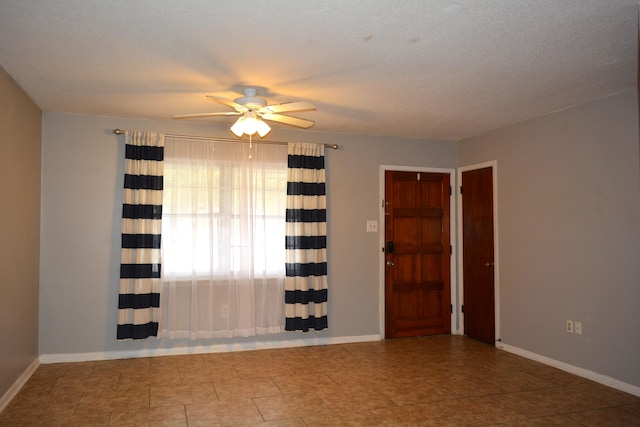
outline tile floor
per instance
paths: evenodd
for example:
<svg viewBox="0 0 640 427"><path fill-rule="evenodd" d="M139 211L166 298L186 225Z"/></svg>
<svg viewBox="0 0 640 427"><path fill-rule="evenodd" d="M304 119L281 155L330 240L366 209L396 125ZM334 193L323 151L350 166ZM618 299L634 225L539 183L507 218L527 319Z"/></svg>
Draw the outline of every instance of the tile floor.
<svg viewBox="0 0 640 427"><path fill-rule="evenodd" d="M262 426L552 426L640 426L640 398L601 385L460 336L439 336L412 339L285 349L41 365L21 391L0 415L1 426Z"/></svg>

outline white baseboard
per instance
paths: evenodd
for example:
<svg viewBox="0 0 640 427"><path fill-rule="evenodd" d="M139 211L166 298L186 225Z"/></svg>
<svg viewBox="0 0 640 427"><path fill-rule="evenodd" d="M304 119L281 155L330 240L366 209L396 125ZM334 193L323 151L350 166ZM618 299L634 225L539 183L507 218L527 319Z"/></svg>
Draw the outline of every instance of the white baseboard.
<svg viewBox="0 0 640 427"><path fill-rule="evenodd" d="M636 396L640 397L640 387L635 386L607 376L582 368L578 367L544 356L500 342L495 347L506 351L559 369L576 375L599 383Z"/></svg>
<svg viewBox="0 0 640 427"><path fill-rule="evenodd" d="M0 412L2 412L9 403L14 398L36 370L39 366L40 362L37 357L27 368L20 376L15 382L5 393L0 399Z"/></svg>
<svg viewBox="0 0 640 427"><path fill-rule="evenodd" d="M117 359L162 356L209 353L228 352L267 349L325 345L377 341L382 340L382 335L372 335L341 337L309 337L277 341L272 341L226 344L217 344L202 346L190 346L170 348L147 349L127 351L115 351L80 353L48 354L40 355L40 363L45 364L67 362L74 362L108 360Z"/></svg>

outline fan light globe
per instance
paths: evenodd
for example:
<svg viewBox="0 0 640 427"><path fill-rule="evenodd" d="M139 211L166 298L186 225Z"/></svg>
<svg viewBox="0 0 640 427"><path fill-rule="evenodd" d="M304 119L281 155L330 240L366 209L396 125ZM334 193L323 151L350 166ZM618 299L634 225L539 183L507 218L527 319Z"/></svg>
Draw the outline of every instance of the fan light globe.
<svg viewBox="0 0 640 427"><path fill-rule="evenodd" d="M237 137L242 137L242 134L253 135L257 132L260 137L263 137L269 133L271 129L269 125L258 117L255 112L249 111L239 118L230 129Z"/></svg>

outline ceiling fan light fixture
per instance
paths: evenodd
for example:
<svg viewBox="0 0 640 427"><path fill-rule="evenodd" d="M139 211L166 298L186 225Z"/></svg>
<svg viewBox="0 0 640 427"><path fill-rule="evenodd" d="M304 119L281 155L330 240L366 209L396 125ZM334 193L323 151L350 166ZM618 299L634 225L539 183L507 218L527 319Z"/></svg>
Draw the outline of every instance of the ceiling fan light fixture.
<svg viewBox="0 0 640 427"><path fill-rule="evenodd" d="M232 133L234 133L237 137L241 137L244 133L244 127L243 120L244 122L244 117L240 117L231 127L230 129Z"/></svg>
<svg viewBox="0 0 640 427"><path fill-rule="evenodd" d="M271 130L270 126L267 123L260 119L256 119L256 129L259 136L262 137L266 136Z"/></svg>
<svg viewBox="0 0 640 427"><path fill-rule="evenodd" d="M263 137L269 133L271 129L269 125L258 117L255 111L248 111L233 124L230 129L237 137L242 137L242 135L253 135L257 132L260 137Z"/></svg>

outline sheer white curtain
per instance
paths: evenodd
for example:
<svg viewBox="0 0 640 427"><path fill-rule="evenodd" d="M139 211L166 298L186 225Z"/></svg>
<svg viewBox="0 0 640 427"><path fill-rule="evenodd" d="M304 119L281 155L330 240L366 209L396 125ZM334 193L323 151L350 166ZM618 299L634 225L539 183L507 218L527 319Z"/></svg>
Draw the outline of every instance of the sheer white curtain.
<svg viewBox="0 0 640 427"><path fill-rule="evenodd" d="M286 198L287 146L254 144L251 149L246 143L229 143L166 137L162 232L163 280L160 315L159 337L199 339L257 335L284 331L284 247Z"/></svg>

